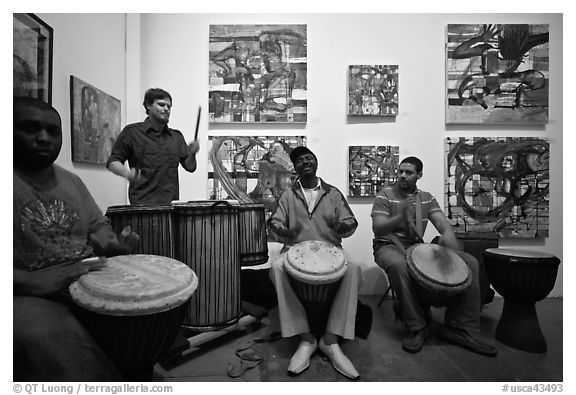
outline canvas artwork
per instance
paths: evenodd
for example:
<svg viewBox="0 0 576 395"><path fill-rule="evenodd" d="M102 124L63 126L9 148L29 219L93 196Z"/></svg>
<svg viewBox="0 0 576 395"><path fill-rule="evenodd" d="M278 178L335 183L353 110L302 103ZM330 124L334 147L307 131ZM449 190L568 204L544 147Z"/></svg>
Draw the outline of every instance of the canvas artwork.
<svg viewBox="0 0 576 395"><path fill-rule="evenodd" d="M34 14L14 13L13 18L13 96L21 96L34 97L51 104L52 74L53 29Z"/></svg>
<svg viewBox="0 0 576 395"><path fill-rule="evenodd" d="M456 233L495 233L502 238L541 238L549 236L549 144L548 139L519 137L477 138L449 138L445 142L446 164L445 203L446 213Z"/></svg>
<svg viewBox="0 0 576 395"><path fill-rule="evenodd" d="M348 196L355 197L375 197L380 190L385 187L391 185L396 181L399 164L399 146L349 146L349 181Z"/></svg>
<svg viewBox="0 0 576 395"><path fill-rule="evenodd" d="M535 125L548 123L549 89L549 24L449 24L447 30L446 54L447 58L447 71L446 124L484 124Z"/></svg>
<svg viewBox="0 0 576 395"><path fill-rule="evenodd" d="M209 123L263 123L268 122L303 123L307 122L307 25L210 25L209 32Z"/></svg>
<svg viewBox="0 0 576 395"><path fill-rule="evenodd" d="M111 152L113 145L121 130L121 101L76 77L70 76L70 83L71 99L72 161L96 164L105 164Z"/></svg>
<svg viewBox="0 0 576 395"><path fill-rule="evenodd" d="M348 72L348 115L361 115L376 116L395 117L398 113L398 65L350 65Z"/></svg>

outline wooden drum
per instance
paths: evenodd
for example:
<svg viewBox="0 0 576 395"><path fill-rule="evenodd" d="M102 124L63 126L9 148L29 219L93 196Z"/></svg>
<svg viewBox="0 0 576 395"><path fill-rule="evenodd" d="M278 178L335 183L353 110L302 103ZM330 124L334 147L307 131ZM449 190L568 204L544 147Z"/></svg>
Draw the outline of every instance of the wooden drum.
<svg viewBox="0 0 576 395"><path fill-rule="evenodd" d="M286 252L284 264L294 290L302 302L312 304L316 304L331 303L338 289L341 279L345 275L347 268L347 264L341 249L329 243L322 241L304 241L293 246Z"/></svg>
<svg viewBox="0 0 576 395"><path fill-rule="evenodd" d="M190 308L184 320L184 325L194 330L205 331L221 328L237 322L241 313L240 284L240 275L241 269L238 230L238 206L237 202L219 201L193 201L191 202L174 204L175 209L176 227L178 236L175 252L177 258L187 264L196 274L199 280L198 290L191 299Z"/></svg>
<svg viewBox="0 0 576 395"><path fill-rule="evenodd" d="M412 276L420 286L419 288L424 300L429 301L431 305L440 306L444 304L448 298L452 297L464 291L471 285L472 279L471 271L462 258L454 251L446 247L436 244L420 243L407 248L406 255L409 270Z"/></svg>
<svg viewBox="0 0 576 395"><path fill-rule="evenodd" d="M149 206L127 205L121 206L112 206L107 209L106 216L110 219L111 225L115 233L119 235L124 227L130 226L132 230L141 237L136 248L133 253L156 255L165 256L174 258L174 240L173 207L169 205Z"/></svg>
<svg viewBox="0 0 576 395"><path fill-rule="evenodd" d="M266 228L265 209L264 204L254 203L243 203L238 206L239 221L240 253L240 258L241 266L251 266L266 263L268 259L268 250Z"/></svg>
<svg viewBox="0 0 576 395"><path fill-rule="evenodd" d="M490 248L483 251L488 278L494 288L504 299L504 304L501 316L495 332L496 339L507 345L524 351L541 353L546 352L547 348L546 342L541 330L535 308L535 303L547 297L553 288L556 280L560 260L553 255L534 251L500 248Z"/></svg>
<svg viewBox="0 0 576 395"><path fill-rule="evenodd" d="M180 329L190 298L198 286L198 281L194 272L184 264L171 258L151 255L125 255L108 258L106 265L102 270L91 272L82 276L69 287L71 297L77 306L79 319L90 332L97 342L127 379L139 381L151 379L154 365L160 356L174 341Z"/></svg>

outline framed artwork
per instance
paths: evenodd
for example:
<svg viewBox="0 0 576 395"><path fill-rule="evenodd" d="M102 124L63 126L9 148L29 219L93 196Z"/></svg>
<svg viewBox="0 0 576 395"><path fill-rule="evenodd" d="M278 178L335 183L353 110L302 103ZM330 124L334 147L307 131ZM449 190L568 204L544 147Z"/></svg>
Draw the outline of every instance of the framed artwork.
<svg viewBox="0 0 576 395"><path fill-rule="evenodd" d="M549 236L549 143L547 139L519 137L475 138L453 138L447 137L445 143L446 167L445 200L446 214L456 233L495 233L502 238L543 238Z"/></svg>
<svg viewBox="0 0 576 395"><path fill-rule="evenodd" d="M209 123L264 123L268 122L289 123L307 123L307 25L247 25L210 25L209 32Z"/></svg>
<svg viewBox="0 0 576 395"><path fill-rule="evenodd" d="M382 188L392 185L396 181L399 164L399 146L349 146L349 181L348 196L353 197L375 197Z"/></svg>
<svg viewBox="0 0 576 395"><path fill-rule="evenodd" d="M121 131L121 102L117 99L74 76L70 76L71 118L72 144L72 161L96 164L105 164L111 152L114 143Z"/></svg>
<svg viewBox="0 0 576 395"><path fill-rule="evenodd" d="M398 113L398 65L350 65L348 71L348 115L361 115L374 116L395 117Z"/></svg>
<svg viewBox="0 0 576 395"><path fill-rule="evenodd" d="M446 124L481 124L536 125L548 123L549 89L549 24L450 24L447 29L446 57L447 61L446 90Z"/></svg>
<svg viewBox="0 0 576 395"><path fill-rule="evenodd" d="M52 100L52 73L53 51L53 29L34 14L14 13L13 18L13 96L29 96L37 98L51 104Z"/></svg>
<svg viewBox="0 0 576 395"><path fill-rule="evenodd" d="M277 201L284 190L290 188L295 177L293 166L289 156L293 148L306 145L306 137L302 136L209 136L208 146L209 152L208 175L208 196L209 200L231 199L246 203L264 203L267 219L277 205Z"/></svg>

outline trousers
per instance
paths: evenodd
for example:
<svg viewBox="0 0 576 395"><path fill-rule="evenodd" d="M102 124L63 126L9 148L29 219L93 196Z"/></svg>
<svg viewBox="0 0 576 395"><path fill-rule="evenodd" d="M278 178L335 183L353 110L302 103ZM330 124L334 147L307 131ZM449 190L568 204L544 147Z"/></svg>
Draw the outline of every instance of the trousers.
<svg viewBox="0 0 576 395"><path fill-rule="evenodd" d="M361 269L358 264L351 261L349 255L343 250L348 266L345 274L342 279L337 292L331 305L326 326L326 333L331 333L347 339L355 339L355 325L358 294L358 290L363 281ZM283 338L310 332L310 328L307 318L305 309L291 286L288 273L284 267L284 258L287 251L282 250L278 258L271 262L270 278L275 287L278 299L278 306L281 331Z"/></svg>
<svg viewBox="0 0 576 395"><path fill-rule="evenodd" d="M94 339L76 318L71 310L66 304L53 300L35 297L23 296L14 296L13 301L13 381L124 381L123 377L101 348L97 345Z"/></svg>
<svg viewBox="0 0 576 395"><path fill-rule="evenodd" d="M402 320L407 329L414 331L422 329L427 325L425 315L431 306L430 302L422 297L422 293L418 289L419 285L410 274L404 251L392 244L383 244L374 247L374 256L376 264L382 268L386 273L392 289L396 295L399 304ZM478 330L480 323L480 300L479 267L477 259L465 252L454 250L465 262L471 270L472 283L465 291L446 300L445 324L452 327L469 330Z"/></svg>

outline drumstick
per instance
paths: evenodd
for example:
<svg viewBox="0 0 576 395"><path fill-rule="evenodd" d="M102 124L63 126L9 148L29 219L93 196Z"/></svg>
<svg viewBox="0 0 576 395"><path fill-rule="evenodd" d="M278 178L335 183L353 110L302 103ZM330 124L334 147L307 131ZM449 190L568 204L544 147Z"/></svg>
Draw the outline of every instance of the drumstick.
<svg viewBox="0 0 576 395"><path fill-rule="evenodd" d="M196 127L195 132L195 136L194 140L197 140L198 133L199 129L199 125L201 116L201 106L199 106L198 111Z"/></svg>

